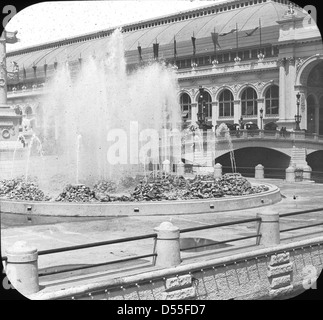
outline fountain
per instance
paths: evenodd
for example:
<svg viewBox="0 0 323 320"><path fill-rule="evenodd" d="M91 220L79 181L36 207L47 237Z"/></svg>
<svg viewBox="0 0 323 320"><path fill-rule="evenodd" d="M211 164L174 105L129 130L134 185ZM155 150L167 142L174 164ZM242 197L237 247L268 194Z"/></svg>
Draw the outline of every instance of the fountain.
<svg viewBox="0 0 323 320"><path fill-rule="evenodd" d="M79 135L77 135L76 152L76 184L79 184L79 179L80 163L80 152L82 137L79 133Z"/></svg>
<svg viewBox="0 0 323 320"><path fill-rule="evenodd" d="M222 184L230 180L207 182L196 180L189 182L181 176L165 174L162 170L172 171L172 165L180 162L183 156L181 152L181 134L178 130L182 124L177 94L179 90L176 70L161 63L153 62L129 74L127 73L121 30L116 30L107 45L107 51L82 63L82 67L76 77L71 75L68 64L62 64L47 86L48 90L41 103L47 107L41 125L31 139L28 151L25 178L29 177L31 166L39 181L39 186L52 196L52 201L43 202L0 200L5 213L26 213L26 206L31 206L33 214L45 217L84 217L88 218L135 214L144 215L159 214L164 215L185 214L243 209L252 206L260 206L280 201L280 193L278 187L267 185L254 195L250 183L245 183L250 192L246 195L240 195L233 198L217 198L225 194L220 190ZM114 181L119 186L125 176L137 184L132 195L116 196L110 189L109 194L102 194L102 188L110 186L106 181ZM216 137L223 134L228 143L231 157L232 173L237 172L229 129L223 123L216 131ZM40 172L38 161L32 162L31 149L36 142L42 159L43 168ZM200 130L197 130L195 143L200 146L200 151L204 148ZM191 192L190 183L199 191ZM136 180L138 174L145 179ZM71 200L77 203L63 203ZM58 186L61 193L57 196Z"/></svg>
<svg viewBox="0 0 323 320"><path fill-rule="evenodd" d="M122 35L120 31L116 31L107 47L108 53L101 56L91 57L87 63L82 64L82 71L73 80L66 65L59 70L53 80L48 85L49 93L42 102L47 107L43 127L45 140L52 141L57 145L59 156L59 165L54 167L66 168L64 173L72 180L78 168L79 179L85 183L94 180L112 178L119 179L123 170L141 171L147 155L140 152L145 143L145 137L155 139L160 133L162 129L176 128L180 123L180 113L178 108L177 97L178 86L175 73L172 69L157 63L153 63L149 66L138 70L129 76L126 71ZM78 135L82 136L81 142L82 148L75 146L79 142ZM161 155L151 157L159 163ZM152 141L150 149L154 149L156 141ZM155 149L153 153L165 151ZM163 155L169 157L169 153ZM81 162L81 168L77 162Z"/></svg>
<svg viewBox="0 0 323 320"><path fill-rule="evenodd" d="M42 144L39 138L34 134L33 134L30 141L28 146L28 150L26 162L25 177L25 181L28 182L30 164L30 160L31 156L32 148L34 145L34 141L35 143L35 140L38 145L37 149L37 153L40 155L42 162L43 163L44 163L44 159L43 154ZM43 167L42 165L42 170L39 170L41 174L43 171Z"/></svg>
<svg viewBox="0 0 323 320"><path fill-rule="evenodd" d="M232 173L237 173L235 158L233 146L232 141L230 134L230 130L229 129L225 123L221 123L217 129L216 130L216 135L217 139L221 139L221 137L224 137L228 144L231 165Z"/></svg>

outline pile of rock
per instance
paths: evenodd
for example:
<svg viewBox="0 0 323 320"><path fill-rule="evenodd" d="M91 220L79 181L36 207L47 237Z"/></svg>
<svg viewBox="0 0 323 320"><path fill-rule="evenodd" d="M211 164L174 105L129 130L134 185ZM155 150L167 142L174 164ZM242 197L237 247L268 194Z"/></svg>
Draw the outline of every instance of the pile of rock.
<svg viewBox="0 0 323 320"><path fill-rule="evenodd" d="M136 201L150 201L173 200L206 199L227 196L236 196L257 193L269 190L269 187L262 185L252 187L250 182L239 174L225 174L220 179L216 179L211 175L198 175L191 179L186 179L181 176L169 176L150 178L146 181L142 181L136 186L132 195Z"/></svg>
<svg viewBox="0 0 323 320"><path fill-rule="evenodd" d="M14 190L15 186L17 185L18 181L17 179L9 179L5 180L1 180L0 183L0 197L4 197L5 196L13 190Z"/></svg>
<svg viewBox="0 0 323 320"><path fill-rule="evenodd" d="M98 201L96 197L95 192L88 187L82 184L74 185L69 184L64 188L63 192L59 194L55 201L72 202L93 202Z"/></svg>
<svg viewBox="0 0 323 320"><path fill-rule="evenodd" d="M262 192L269 190L268 186L263 185L255 186L253 187L249 181L238 173L234 173L230 174L228 173L226 174L225 174L218 180L219 186L223 191L225 195L231 195L236 196L252 194Z"/></svg>
<svg viewBox="0 0 323 320"><path fill-rule="evenodd" d="M4 180L0 181L0 196L6 199L16 200L29 201L48 201L52 198L46 195L45 195L43 191L39 189L37 182L30 180L25 181L23 178L17 178L13 179Z"/></svg>
<svg viewBox="0 0 323 320"><path fill-rule="evenodd" d="M239 174L224 174L220 179L214 179L213 175L203 176L198 175L191 179L186 179L182 176L178 176L156 173L147 177L135 177L137 178L126 177L119 183L128 189L134 185L130 194L120 193L116 193L118 185L115 182L107 180L102 180L95 184L93 188L80 184L73 185L69 183L54 201L67 202L112 202L119 201L123 202L136 201L188 200L193 199L208 199L217 198L225 196L237 196L258 193L270 190L266 185L262 185L252 186L250 182ZM26 181L22 178L18 178L0 181L0 196L9 199L39 201L48 201L52 199L38 188L37 182L33 181Z"/></svg>

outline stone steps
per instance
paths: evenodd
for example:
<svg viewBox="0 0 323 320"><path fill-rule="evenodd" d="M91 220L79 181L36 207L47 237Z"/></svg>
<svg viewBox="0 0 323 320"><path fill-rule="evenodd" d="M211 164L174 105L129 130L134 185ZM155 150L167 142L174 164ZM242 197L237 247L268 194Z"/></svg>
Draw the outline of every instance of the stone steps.
<svg viewBox="0 0 323 320"><path fill-rule="evenodd" d="M291 161L296 167L301 168L302 168L308 165L306 159L306 148L299 148L293 147L291 154Z"/></svg>

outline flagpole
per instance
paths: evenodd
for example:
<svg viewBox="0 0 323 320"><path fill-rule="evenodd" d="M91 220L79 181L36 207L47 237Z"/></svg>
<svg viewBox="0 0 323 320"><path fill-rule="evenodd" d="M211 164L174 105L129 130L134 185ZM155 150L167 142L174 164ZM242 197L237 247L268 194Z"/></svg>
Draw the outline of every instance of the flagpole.
<svg viewBox="0 0 323 320"><path fill-rule="evenodd" d="M216 46L216 42L214 45L214 56L215 56L214 60L217 61L217 57ZM215 27L214 29L214 35L215 33Z"/></svg>
<svg viewBox="0 0 323 320"><path fill-rule="evenodd" d="M259 17L259 25L260 39L260 53L262 53L262 47L261 49L262 44L262 40L261 29L261 20Z"/></svg>
<svg viewBox="0 0 323 320"><path fill-rule="evenodd" d="M235 60L234 58L235 63L239 63L241 60L241 59L238 55L238 47L239 49L238 42L238 25L236 22L236 55Z"/></svg>
<svg viewBox="0 0 323 320"><path fill-rule="evenodd" d="M261 62L263 60L265 56L263 52L262 51L262 41L261 26L261 20L259 17L259 38L260 36L259 41L259 51L258 58Z"/></svg>
<svg viewBox="0 0 323 320"><path fill-rule="evenodd" d="M176 40L174 35L174 64L176 64L176 53L177 55L176 48Z"/></svg>
<svg viewBox="0 0 323 320"><path fill-rule="evenodd" d="M236 57L238 57L238 26L236 22L236 51L237 49L236 53Z"/></svg>

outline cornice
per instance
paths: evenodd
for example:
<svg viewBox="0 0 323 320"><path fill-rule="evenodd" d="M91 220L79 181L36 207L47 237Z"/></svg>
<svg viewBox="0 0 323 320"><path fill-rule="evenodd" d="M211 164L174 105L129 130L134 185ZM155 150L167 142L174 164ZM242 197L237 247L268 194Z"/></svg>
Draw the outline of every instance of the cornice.
<svg viewBox="0 0 323 320"><path fill-rule="evenodd" d="M277 42L276 45L279 48L289 46L293 46L297 45L300 46L307 45L310 43L317 43L317 42L321 44L322 43L322 39L319 35L318 37L312 38L301 39L285 40L281 42Z"/></svg>
<svg viewBox="0 0 323 320"><path fill-rule="evenodd" d="M240 75L254 73L258 73L260 74L265 71L278 71L279 69L279 65L277 60L273 60L268 62L268 63L272 62L273 65L276 61L275 65L271 66L248 69L244 69L228 71L225 71L225 66L223 66L224 72L219 72L215 73L212 68L205 69L205 73L203 73L203 70L200 70L199 74L193 73L193 74L182 77L180 72L177 73L178 80L179 82L183 82L187 80L205 79L208 78L215 78L230 76L235 76L239 77ZM188 75L189 71L187 71ZM195 71L198 72L199 70ZM233 66L228 66L231 67Z"/></svg>

